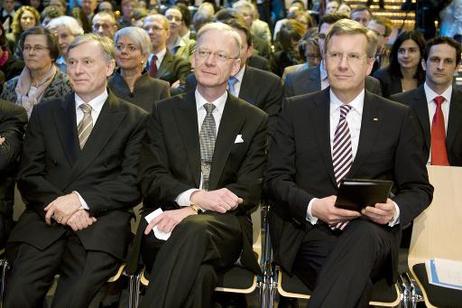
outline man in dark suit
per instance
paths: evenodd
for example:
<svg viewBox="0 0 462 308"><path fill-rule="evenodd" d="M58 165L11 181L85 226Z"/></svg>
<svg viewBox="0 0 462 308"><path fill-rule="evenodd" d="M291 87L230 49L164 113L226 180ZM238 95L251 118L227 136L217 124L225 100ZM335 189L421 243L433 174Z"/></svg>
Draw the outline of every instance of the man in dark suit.
<svg viewBox="0 0 462 308"><path fill-rule="evenodd" d="M313 291L309 307L364 307L368 305L371 287L376 280L386 276L390 282L397 278L398 251L401 227L410 223L431 201L433 189L429 183L423 155L420 150L421 141L410 109L377 96L364 89L365 79L372 69L375 53L376 37L359 23L345 19L335 23L326 38L325 62L329 77L330 88L315 93L289 98L280 116L276 133L271 143L268 169L264 180L272 204L270 222L275 259L285 270L298 276ZM394 184L393 195L384 202L366 207L360 212L335 207L339 184L344 177L353 178L393 180Z"/></svg>
<svg viewBox="0 0 462 308"><path fill-rule="evenodd" d="M210 23L201 28L197 37L197 48L192 58L197 84L196 90L160 102L153 112L141 152L143 204L149 212L158 208L164 211L154 218L145 217L150 221L145 231L144 255L156 255L150 278L150 284L140 307L180 308L185 307L213 307L212 295L217 282L216 271L228 268L240 257L241 264L255 272L260 271L251 247L252 237L252 224L249 216L259 203L261 188L261 177L265 161L267 116L263 111L226 92L228 78L240 69L240 37L233 29L223 23ZM158 239L157 231L172 233L165 242Z"/></svg>
<svg viewBox="0 0 462 308"><path fill-rule="evenodd" d="M287 74L284 83L284 93L285 97L290 97L322 90L329 86L329 82L326 69L325 70L324 61L321 61L321 64L315 67L302 69L302 70ZM328 14L322 18L318 28L319 34L318 42L321 53L321 57L325 57L323 52L326 35L334 23L341 19L345 19L345 16L341 14ZM366 77L366 89L374 94L381 95L381 91L380 82L376 79L372 77Z"/></svg>
<svg viewBox="0 0 462 308"><path fill-rule="evenodd" d="M0 189L0 247L4 247L5 242L12 226L12 217L14 198L14 191L15 179L17 168L17 164L20 156L24 132L27 121L27 115L24 108L6 101L0 100Z"/></svg>
<svg viewBox="0 0 462 308"><path fill-rule="evenodd" d="M26 204L26 209L13 230L8 242L7 256L12 265L8 278L5 302L6 307L39 307L56 274L60 275L52 307L88 307L96 293L117 268L119 262L124 258L130 237L130 208L139 203L138 172L139 151L147 114L138 107L119 99L108 91L106 78L112 74L115 66L113 44L110 39L91 34L78 37L70 46L67 59L69 79L75 92L62 98L43 103L35 106L27 130L18 179L18 187Z"/></svg>
<svg viewBox="0 0 462 308"><path fill-rule="evenodd" d="M269 125L271 129L275 126L277 117L280 111L283 97L283 90L281 80L278 76L270 72L265 71L248 66L247 62L252 53L250 30L242 22L237 19L231 19L224 23L232 27L241 37L242 45L240 56L240 69L228 82L228 89L234 95L258 107L264 111L269 115ZM196 89L197 82L194 74L190 74L186 80L185 91L187 92ZM232 90L230 88L232 82Z"/></svg>
<svg viewBox="0 0 462 308"><path fill-rule="evenodd" d="M426 76L425 83L414 90L394 95L392 99L405 104L411 107L415 111L424 140L424 150L426 160L433 164L441 165L462 166L462 91L453 85L453 77L457 70L461 59L461 45L456 41L447 37L438 37L428 42L422 63ZM437 102L442 96L443 100L438 104Z"/></svg>
<svg viewBox="0 0 462 308"><path fill-rule="evenodd" d="M148 15L144 20L143 28L148 34L151 40L153 51L148 60L146 68L151 76L152 77L167 81L171 85L179 80L182 82L191 71L191 64L185 60L170 53L167 48L167 40L169 36L169 22L166 17L160 14Z"/></svg>

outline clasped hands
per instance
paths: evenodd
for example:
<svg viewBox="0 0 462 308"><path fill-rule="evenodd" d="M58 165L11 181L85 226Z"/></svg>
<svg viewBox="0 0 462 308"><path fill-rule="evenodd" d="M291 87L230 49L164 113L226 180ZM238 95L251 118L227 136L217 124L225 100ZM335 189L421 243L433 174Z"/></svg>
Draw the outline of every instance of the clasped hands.
<svg viewBox="0 0 462 308"><path fill-rule="evenodd" d="M390 222L393 218L395 214L395 206L391 199L387 199L386 203L377 203L373 206L368 206L362 209L361 213L358 212L335 207L336 198L335 194L327 197L315 200L311 208L311 214L326 223L333 229L343 229L350 220L363 216L376 223L384 225Z"/></svg>
<svg viewBox="0 0 462 308"><path fill-rule="evenodd" d="M243 203L243 199L239 197L226 188L211 191L199 190L192 193L190 199L191 202L203 210L212 212L225 213L235 209L239 204ZM145 229L144 234L149 234L156 225L160 232L161 231L167 233L172 231L178 223L187 217L197 213L190 207L183 207L179 209L165 211L151 221Z"/></svg>
<svg viewBox="0 0 462 308"><path fill-rule="evenodd" d="M82 208L78 195L75 193L70 193L63 196L58 197L44 208L45 214L45 219L47 224L51 225L53 219L60 224L69 226L75 231L82 230L88 227L97 221L97 219L90 216L89 212Z"/></svg>

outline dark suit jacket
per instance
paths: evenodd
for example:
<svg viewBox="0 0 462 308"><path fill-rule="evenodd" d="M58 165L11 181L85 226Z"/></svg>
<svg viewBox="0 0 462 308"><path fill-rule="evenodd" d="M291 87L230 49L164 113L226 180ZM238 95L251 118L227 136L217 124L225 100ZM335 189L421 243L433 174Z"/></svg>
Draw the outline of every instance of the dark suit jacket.
<svg viewBox="0 0 462 308"><path fill-rule="evenodd" d="M198 188L200 184L200 150L197 113L194 90L165 100L156 105L149 122L141 153L142 179L142 189L145 207L151 209L161 208L165 210L179 208L174 200L181 193L192 188ZM258 273L259 269L253 254L251 246L252 238L252 228L250 220L250 214L258 205L260 200L262 173L266 159L267 117L263 111L229 94L222 116L216 141L209 183L209 190L227 188L245 201L234 211L226 215L237 215L240 221L243 232L243 252L241 258L242 263ZM238 135L242 135L243 143L234 143Z"/></svg>
<svg viewBox="0 0 462 308"><path fill-rule="evenodd" d="M138 170L140 143L144 133L145 121L147 114L139 108L118 98L111 93L104 105L84 148L80 150L78 143L74 92L62 98L35 105L27 130L18 180L18 187L26 204L26 209L9 238L9 242L25 242L39 249L44 249L59 238L70 229L59 224L48 226L44 220L44 207L58 197L77 190L89 206L90 215L97 218L97 222L85 229L76 232L85 249L106 252L118 258L124 258L130 235L130 208L138 204L141 196L138 186Z"/></svg>
<svg viewBox="0 0 462 308"><path fill-rule="evenodd" d="M18 161L20 156L24 131L27 123L27 114L23 108L6 101L0 100L0 136L6 139L0 146L0 213L6 217L11 217L14 198L14 178L16 174Z"/></svg>
<svg viewBox="0 0 462 308"><path fill-rule="evenodd" d="M116 72L111 78L108 83L109 87L115 95L143 109L149 113L153 110L154 103L165 98L170 97L170 86L168 82L150 77L146 71L135 83L135 87L133 92L131 92L129 87L119 72Z"/></svg>
<svg viewBox="0 0 462 308"><path fill-rule="evenodd" d="M283 91L281 79L273 73L258 69L250 66L246 66L241 85L239 96L242 99L266 112L269 116L269 127L271 132L272 132L277 120L277 115L280 113L283 96ZM188 92L193 90L196 88L197 82L194 74L191 74L187 77L183 92Z"/></svg>
<svg viewBox="0 0 462 308"><path fill-rule="evenodd" d="M305 69L287 74L284 84L284 93L285 97L290 97L303 94L314 92L321 90L320 65L310 68L305 68ZM378 80L367 75L365 85L367 90L377 95L382 95L380 84Z"/></svg>
<svg viewBox="0 0 462 308"><path fill-rule="evenodd" d="M290 98L279 118L276 134L272 140L269 155L268 169L265 175L265 187L268 191L274 215L271 226L275 257L286 270L291 271L294 260L305 232L314 227L306 219L307 206L312 198L321 198L331 195L337 195L338 190L334 175L331 155L329 118L330 114L329 88L322 91ZM389 230L396 233L397 242L392 252L393 270L388 274L397 273L397 263L400 233L400 227L408 225L431 201L433 189L429 183L424 158L421 151L421 141L412 112L409 108L377 96L366 91L358 149L352 167L346 176L351 178L384 179L394 180L393 199L400 208L400 224Z"/></svg>
<svg viewBox="0 0 462 308"><path fill-rule="evenodd" d="M183 81L186 77L191 71L191 67L190 63L183 59L172 54L167 50L167 51L163 59L155 77L156 78L166 81L170 83L170 85L179 80Z"/></svg>
<svg viewBox="0 0 462 308"><path fill-rule="evenodd" d="M449 162L451 166L462 166L462 91L454 86L451 98L449 114L446 142L448 156ZM427 162L428 160L431 142L431 134L430 123L427 99L423 85L417 88L417 89L394 95L392 99L398 102L400 102L409 106L415 111L419 124L420 130L424 139L423 149Z"/></svg>

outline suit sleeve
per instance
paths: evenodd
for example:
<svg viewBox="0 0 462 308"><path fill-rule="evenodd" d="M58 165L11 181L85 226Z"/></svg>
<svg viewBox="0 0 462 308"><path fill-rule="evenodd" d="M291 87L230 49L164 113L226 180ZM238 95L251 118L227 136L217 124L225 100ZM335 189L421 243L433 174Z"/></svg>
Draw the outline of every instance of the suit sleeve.
<svg viewBox="0 0 462 308"><path fill-rule="evenodd" d="M176 80L184 81L188 75L189 74L191 73L191 66L189 62L185 60L181 59L182 60L179 60L175 69L176 75Z"/></svg>
<svg viewBox="0 0 462 308"><path fill-rule="evenodd" d="M270 136L274 133L277 123L277 117L281 109L283 97L283 89L280 78L275 78L273 83L271 85L271 90L265 98L265 104L264 111L269 115L268 124L268 129Z"/></svg>
<svg viewBox="0 0 462 308"><path fill-rule="evenodd" d="M271 138L268 162L268 167L265 174L264 188L270 198L274 200L275 210L287 215L286 210L286 206L289 210L290 216L301 224L306 223L307 207L313 196L306 191L297 186L295 180L296 172L296 163L295 158L296 148L292 117L293 115L291 104L285 102L285 106L279 117L275 134Z"/></svg>
<svg viewBox="0 0 462 308"><path fill-rule="evenodd" d="M18 159L21 151L22 143L25 127L27 123L27 115L24 108L2 101L2 109L1 107L2 118L0 122L0 136L4 138L4 142L0 146L0 174L2 174L6 171L9 170L12 165L16 165Z"/></svg>
<svg viewBox="0 0 462 308"><path fill-rule="evenodd" d="M284 97L286 97L286 98L294 96L293 81L292 74L290 73L288 74L287 75L284 84Z"/></svg>

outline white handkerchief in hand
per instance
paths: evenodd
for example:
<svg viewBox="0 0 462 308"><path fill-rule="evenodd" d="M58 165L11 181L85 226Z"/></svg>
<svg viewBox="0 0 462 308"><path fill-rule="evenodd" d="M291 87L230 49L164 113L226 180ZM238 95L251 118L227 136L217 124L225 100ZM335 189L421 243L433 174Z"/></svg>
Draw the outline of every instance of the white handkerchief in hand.
<svg viewBox="0 0 462 308"><path fill-rule="evenodd" d="M242 138L242 134L238 134L236 137L235 142L234 140L235 145L237 143L243 143L244 141Z"/></svg>
<svg viewBox="0 0 462 308"><path fill-rule="evenodd" d="M154 234L157 239L167 241L171 234L171 232L166 233L159 230L157 226L154 226L153 231ZM163 212L161 208L158 208L158 209L154 211L145 217L145 220L149 223Z"/></svg>

